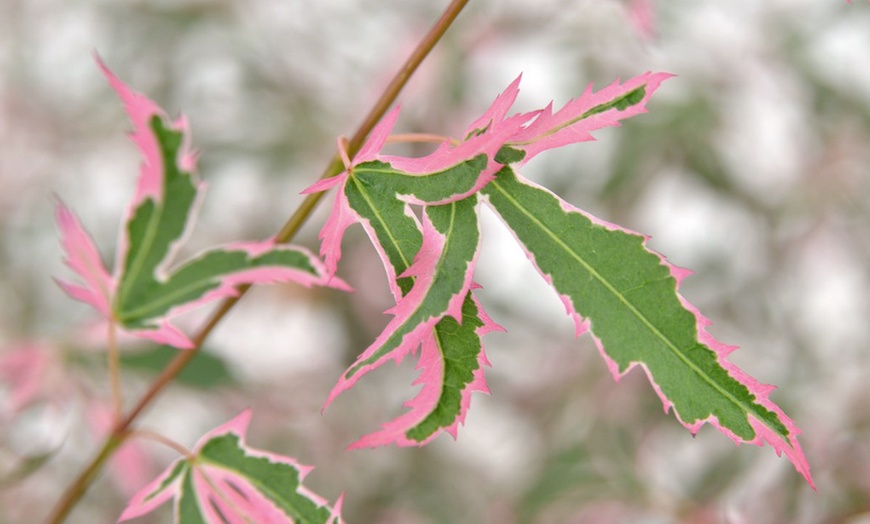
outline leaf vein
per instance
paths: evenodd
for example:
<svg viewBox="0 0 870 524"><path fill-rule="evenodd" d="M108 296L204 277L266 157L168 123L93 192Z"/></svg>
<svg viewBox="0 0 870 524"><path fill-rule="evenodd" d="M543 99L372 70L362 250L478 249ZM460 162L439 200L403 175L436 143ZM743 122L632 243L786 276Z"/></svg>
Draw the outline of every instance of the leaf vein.
<svg viewBox="0 0 870 524"><path fill-rule="evenodd" d="M547 226L517 200L504 188L499 180L495 180L489 184L500 192L502 196L545 232L549 238L573 258L608 290L658 338L692 371L740 409L748 413L756 411L724 389L690 359L640 311L618 290L581 256L577 253ZM777 429L769 425L760 417L756 417L776 432L780 433ZM708 351L713 351L705 346Z"/></svg>

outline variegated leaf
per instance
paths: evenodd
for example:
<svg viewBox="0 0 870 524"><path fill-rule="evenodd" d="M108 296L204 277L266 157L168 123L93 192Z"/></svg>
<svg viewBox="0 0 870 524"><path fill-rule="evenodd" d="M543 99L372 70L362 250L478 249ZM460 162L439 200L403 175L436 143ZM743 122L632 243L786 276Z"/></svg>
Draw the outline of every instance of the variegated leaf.
<svg viewBox="0 0 870 524"><path fill-rule="evenodd" d="M190 151L188 126L183 117L171 122L154 102L131 90L100 63L110 83L122 100L134 126L132 137L144 159L135 194L129 205L113 275L109 276L92 241L74 215L59 202L57 216L67 263L84 281L84 285L59 282L71 297L91 304L107 317L132 334L181 348L191 348L193 344L186 335L170 323L170 317L213 300L235 295L240 284L296 282L306 286L323 285L347 288L339 278L328 280L325 269L318 259L305 249L275 244L272 240L231 244L209 250L175 267L171 267L172 259L191 227L204 185L195 176L195 155Z"/></svg>
<svg viewBox="0 0 870 524"><path fill-rule="evenodd" d="M667 410L672 408L679 421L695 434L705 422L713 425L737 443L771 444L778 454L785 453L800 473L812 484L807 461L797 440L798 428L769 398L772 387L761 384L726 359L735 348L718 343L705 329L709 322L679 294L677 288L687 272L673 266L645 246L645 237L595 218L563 201L547 190L519 177L506 166L484 191L491 206L513 232L540 273L561 297L579 332L589 328L613 375L617 379L637 365L644 369Z"/></svg>
<svg viewBox="0 0 870 524"><path fill-rule="evenodd" d="M209 432L196 445L191 456L179 459L132 498L118 520L126 521L149 513L170 499L174 499L175 524L217 524L236 523L337 524L343 522L340 516L341 497L332 508L326 500L310 491L302 485L303 478L314 468L301 465L292 458L252 449L246 445L244 439L251 416L250 410L246 410L229 422Z"/></svg>

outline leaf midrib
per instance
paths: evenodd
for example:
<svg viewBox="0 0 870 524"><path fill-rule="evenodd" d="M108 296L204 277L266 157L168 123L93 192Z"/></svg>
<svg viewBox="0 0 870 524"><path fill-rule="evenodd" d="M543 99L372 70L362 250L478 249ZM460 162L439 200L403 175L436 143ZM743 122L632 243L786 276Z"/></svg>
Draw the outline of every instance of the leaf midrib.
<svg viewBox="0 0 870 524"><path fill-rule="evenodd" d="M351 179L376 218L384 225L384 229L387 233L389 239L399 254L405 267L403 272L410 266L408 259L394 236L387 223L379 212L373 201L365 190L363 184L351 177ZM451 211L449 223L444 234L445 238L442 255L448 251L455 222L456 208L454 204L446 204L451 206ZM346 374L353 369L357 370L361 367L369 364L372 360L380 351L376 351L366 361L356 363L350 368ZM440 255L434 269L433 275L440 274L440 269L444 263L445 257ZM414 312L414 315L419 311L423 304L425 298ZM397 280L400 274L394 269ZM383 356L375 357L375 361ZM415 277L410 278L416 281ZM352 374L356 374L355 370ZM403 337L407 335L407 332Z"/></svg>
<svg viewBox="0 0 870 524"><path fill-rule="evenodd" d="M150 201L154 205L153 210L147 224L143 242L140 244L139 251L140 255L130 264L130 270L123 274L122 281L128 285L122 285L118 297L118 306L124 304L131 289L140 277L139 276L151 250L156 238L164 206L156 201L151 197L147 197L136 209L133 216L135 220L135 213ZM156 278L151 278L150 281L156 281Z"/></svg>
<svg viewBox="0 0 870 524"><path fill-rule="evenodd" d="M399 254L405 266L403 271L409 268L408 259L400 245L393 235L388 223L386 222L377 210L369 196L360 183L352 178L357 188L375 215L382 225L395 249ZM446 368L447 364L446 359L442 338L437 329L433 329L437 345L442 356L441 362L442 370L442 377L446 372ZM438 401L433 409L423 420L425 421L431 413L441 405L441 401L444 397L447 384L442 382ZM455 209L451 218L451 231L452 229L453 218L455 215ZM406 434L413 428L409 428L405 433ZM414 281L417 277L409 277ZM443 429L441 425L438 430ZM418 424L413 427L420 426Z"/></svg>
<svg viewBox="0 0 870 524"><path fill-rule="evenodd" d="M567 252L623 304L631 312L687 366L706 382L744 412L751 413L755 411L728 391L724 389L689 359L683 353L674 343L658 329L621 293L606 279L565 243L547 227L532 213L506 191L498 180L494 180L489 185L500 192L504 198L510 202L520 211L543 230L553 241ZM775 428L768 424L759 416L754 417L778 434L781 434ZM674 405L675 411L678 407Z"/></svg>
<svg viewBox="0 0 870 524"><path fill-rule="evenodd" d="M306 517L302 513L302 509L296 507L290 499L283 496L281 492L273 488L270 484L259 477L252 476L247 472L232 465L209 458L198 456L199 464L206 464L218 469L230 472L247 481L258 491L273 502L286 515L297 520ZM299 490L302 486L299 469L291 464L282 464L295 470L299 481L296 487L295 494L308 500L318 508L328 509L328 505L320 506L315 501L304 496ZM220 495L224 495L224 491L218 488L207 472L200 468L199 473L206 478L213 491ZM264 458L249 455L243 451L245 458ZM230 500L223 497L226 502L233 504ZM277 462L269 462L275 464Z"/></svg>
<svg viewBox="0 0 870 524"><path fill-rule="evenodd" d="M351 175L350 180L355 186L379 222L383 225L383 229L385 230L390 241L395 248L401 258L404 265L403 273L410 265L408 259L397 240L394 236L391 230L366 190L364 185L358 180ZM399 279L399 272L393 267L396 278ZM411 280L416 280L413 276Z"/></svg>
<svg viewBox="0 0 870 524"><path fill-rule="evenodd" d="M122 320L141 316L143 321L158 316L171 309L173 304L177 302L176 297L183 295L198 287L207 287L209 283L213 283L216 279L219 281L222 276L227 276L233 273L227 273L220 276L214 276L201 278L191 282L191 283L178 288L172 293L158 293L159 297L135 309L125 311ZM159 313L151 314L145 314L150 310L157 310ZM244 270L244 267L238 270ZM170 277L167 282L172 279Z"/></svg>

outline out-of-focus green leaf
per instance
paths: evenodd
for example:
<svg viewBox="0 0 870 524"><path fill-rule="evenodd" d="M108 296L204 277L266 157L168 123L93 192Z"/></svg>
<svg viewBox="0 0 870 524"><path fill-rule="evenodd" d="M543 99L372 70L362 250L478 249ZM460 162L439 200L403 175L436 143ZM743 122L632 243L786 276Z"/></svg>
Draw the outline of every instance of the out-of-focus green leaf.
<svg viewBox="0 0 870 524"><path fill-rule="evenodd" d="M23 457L19 462L11 466L7 469L0 470L0 488L2 488L13 485L23 480L41 468L48 460L52 458L59 449L59 447L47 451Z"/></svg>
<svg viewBox="0 0 870 524"><path fill-rule="evenodd" d="M176 381L181 384L201 388L213 388L238 384L223 359L202 349L176 377ZM156 373L162 371L170 361L178 355L178 351L170 346L157 346L152 349L124 353L121 357L121 363L124 368Z"/></svg>

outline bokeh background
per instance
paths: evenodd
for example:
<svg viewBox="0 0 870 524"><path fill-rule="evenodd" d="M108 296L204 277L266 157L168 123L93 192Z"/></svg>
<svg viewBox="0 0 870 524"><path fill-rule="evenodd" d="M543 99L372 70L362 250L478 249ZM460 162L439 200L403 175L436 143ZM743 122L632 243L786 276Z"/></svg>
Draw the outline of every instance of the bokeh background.
<svg viewBox="0 0 870 524"><path fill-rule="evenodd" d="M320 407L338 375L384 326L390 297L377 258L357 228L346 240L341 275L358 289L353 295L287 286L257 289L232 313L207 343L207 358L155 404L141 424L191 447L199 436L249 406L255 411L248 441L253 446L291 455L318 468L307 478L312 489L333 500L345 491L345 517L353 523L870 523L870 302L870 4L835 0L676 0L652 3L652 25L642 22L644 2L609 0L473 0L403 94L399 131L459 134L520 71L524 76L517 111L566 102L593 81L598 87L650 70L675 73L654 97L646 114L596 134L599 139L535 158L523 172L601 218L653 236L649 244L676 264L696 271L681 291L711 319L716 338L743 347L730 358L763 382L780 386L772 398L797 421L818 489L812 490L771 448L739 447L708 426L693 439L662 406L639 369L615 384L589 338L576 339L564 311L496 220L486 216L480 268L481 300L508 332L487 336L491 396L477 395L457 442L444 435L426 448L344 452L343 447L396 415L415 392L413 360L372 373L321 415ZM53 220L53 194L75 209L111 261L120 217L133 190L139 159L125 133L130 125L91 56L96 50L121 78L175 115L183 111L190 121L208 191L187 255L216 243L269 237L279 229L334 152L336 136L351 134L394 71L447 1L340 0L4 0L0 5L0 315L0 523L37 523L93 450L105 412L104 348L91 310L66 298L51 278L65 275ZM176 457L170 449L142 440L119 471L110 468L70 517L72 523L114 522L129 494ZM163 354L131 343L125 350L125 388L128 401L144 390ZM322 205L295 242L315 249L327 207ZM167 522L167 507L140 522ZM30 375L33 390L15 389ZM184 319L192 329L202 314Z"/></svg>

